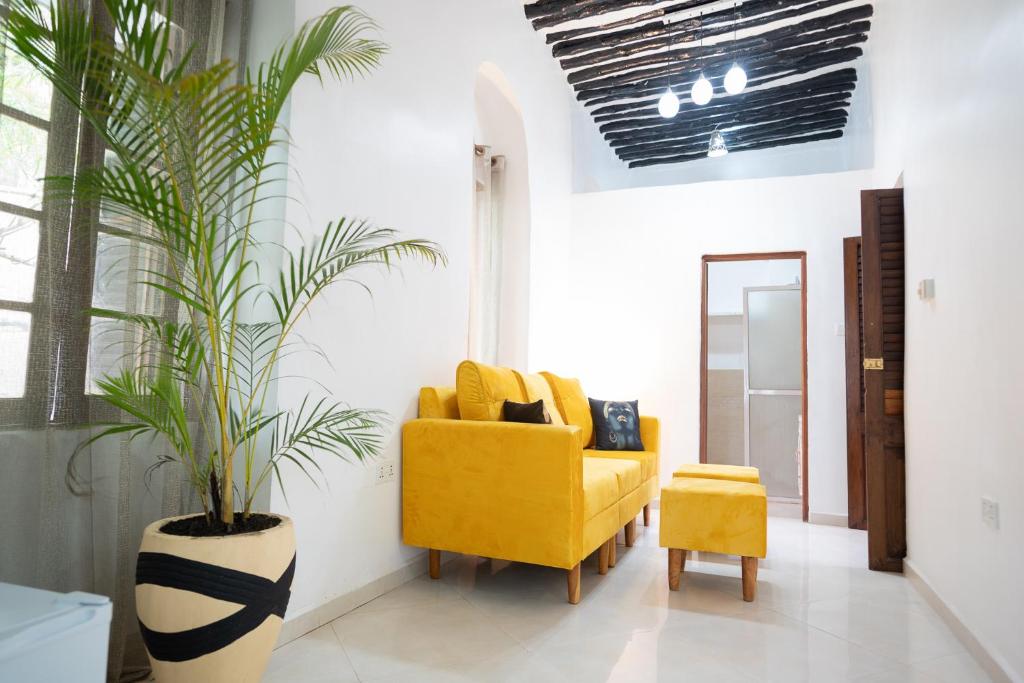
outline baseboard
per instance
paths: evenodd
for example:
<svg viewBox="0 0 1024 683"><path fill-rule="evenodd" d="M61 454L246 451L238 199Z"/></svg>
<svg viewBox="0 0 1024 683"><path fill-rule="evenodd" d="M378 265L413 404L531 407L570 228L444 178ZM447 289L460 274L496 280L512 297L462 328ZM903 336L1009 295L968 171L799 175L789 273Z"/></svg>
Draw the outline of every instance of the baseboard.
<svg viewBox="0 0 1024 683"><path fill-rule="evenodd" d="M817 512L810 512L808 521L812 524L821 525L834 526L848 528L848 515L844 514L825 513Z"/></svg>
<svg viewBox="0 0 1024 683"><path fill-rule="evenodd" d="M280 647L320 627L394 589L426 572L427 566L426 552L420 554L400 568L361 587L333 599L327 603L285 620L276 647Z"/></svg>
<svg viewBox="0 0 1024 683"><path fill-rule="evenodd" d="M956 637L991 678L998 683L1024 683L1024 678L1012 674L1010 668L1002 658L984 645L964 624L954 609L939 596L927 580L918 570L911 560L905 559L903 563L904 574L929 605L935 610L946 623Z"/></svg>

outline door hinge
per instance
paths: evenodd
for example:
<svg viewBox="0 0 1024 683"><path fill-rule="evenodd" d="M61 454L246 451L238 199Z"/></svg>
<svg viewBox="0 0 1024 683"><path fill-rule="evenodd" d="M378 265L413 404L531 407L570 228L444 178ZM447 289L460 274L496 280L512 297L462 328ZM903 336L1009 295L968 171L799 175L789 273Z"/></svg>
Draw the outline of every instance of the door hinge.
<svg viewBox="0 0 1024 683"><path fill-rule="evenodd" d="M884 370L884 358L865 358L863 362L863 370L870 370L879 371Z"/></svg>

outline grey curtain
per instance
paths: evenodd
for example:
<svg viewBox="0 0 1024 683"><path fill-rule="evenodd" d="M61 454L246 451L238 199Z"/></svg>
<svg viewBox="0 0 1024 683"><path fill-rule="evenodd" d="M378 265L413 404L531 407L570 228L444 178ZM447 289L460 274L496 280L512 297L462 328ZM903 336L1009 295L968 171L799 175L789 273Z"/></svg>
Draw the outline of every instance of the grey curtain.
<svg viewBox="0 0 1024 683"><path fill-rule="evenodd" d="M0 277L19 288L0 286L0 536L4 547L0 555L0 581L64 592L78 590L111 596L114 608L109 651L108 681L136 681L148 677L148 665L138 632L134 604L134 562L143 528L159 518L198 510L181 467L174 462L158 467L171 453L160 441L106 439L82 450L76 460L78 486L67 481L69 459L90 434L90 423L121 418L92 394L97 377L126 363L146 363L145 355L126 330L109 318L84 313L90 307L176 316L169 300L140 285L140 270L162 267L156 256L122 235L133 230L131 222L105 215L102 207L74 206L31 190L40 175L70 174L80 165L104 163L104 153L68 105L55 95L47 107L40 105L49 95L5 48L5 37L0 35L0 266ZM174 5L175 42L195 45L190 64L199 69L226 57L236 61L245 48L248 4L240 0L175 0ZM25 150L44 144L45 169L26 163Z"/></svg>

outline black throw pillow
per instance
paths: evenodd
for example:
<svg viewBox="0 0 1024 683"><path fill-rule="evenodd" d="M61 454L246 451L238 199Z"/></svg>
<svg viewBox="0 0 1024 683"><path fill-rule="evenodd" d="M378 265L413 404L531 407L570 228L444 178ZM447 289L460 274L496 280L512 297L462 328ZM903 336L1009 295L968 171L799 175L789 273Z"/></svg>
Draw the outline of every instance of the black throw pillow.
<svg viewBox="0 0 1024 683"><path fill-rule="evenodd" d="M612 451L643 451L644 447L640 437L638 401L605 401L589 398L590 407L594 426L597 450Z"/></svg>
<svg viewBox="0 0 1024 683"><path fill-rule="evenodd" d="M510 422L537 424L551 424L551 418L544 406L543 399L532 403L519 403L505 400L503 408L504 417L505 421Z"/></svg>

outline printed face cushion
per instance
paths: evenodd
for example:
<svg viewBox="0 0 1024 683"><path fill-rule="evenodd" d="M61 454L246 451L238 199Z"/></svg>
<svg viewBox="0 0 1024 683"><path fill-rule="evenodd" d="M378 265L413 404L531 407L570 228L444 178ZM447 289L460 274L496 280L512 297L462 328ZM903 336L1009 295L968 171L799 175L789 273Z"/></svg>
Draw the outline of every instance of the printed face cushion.
<svg viewBox="0 0 1024 683"><path fill-rule="evenodd" d="M508 422L512 422L536 424L551 424L552 422L550 415L544 406L543 400L539 400L532 403L521 403L505 400L503 408L504 416L504 420Z"/></svg>
<svg viewBox="0 0 1024 683"><path fill-rule="evenodd" d="M589 402L593 421L597 450L612 451L643 451L644 447L640 439L638 401L606 401L590 398Z"/></svg>

